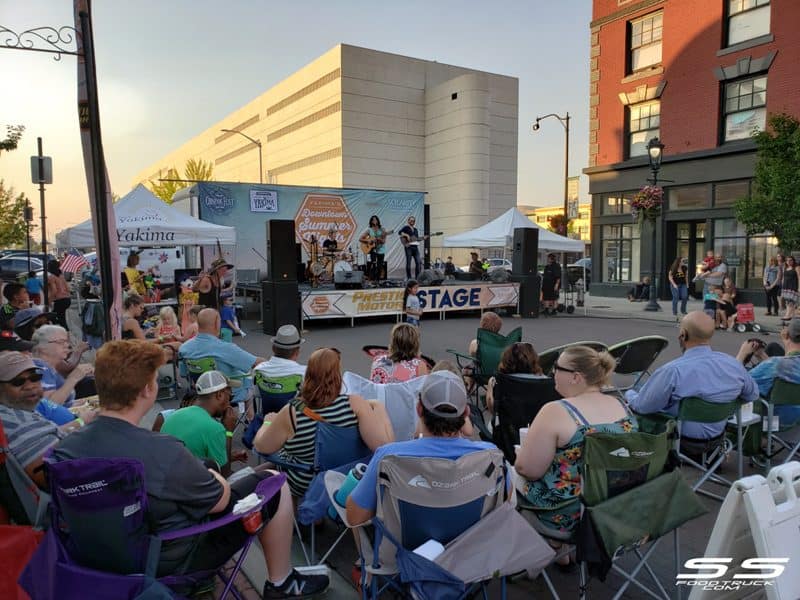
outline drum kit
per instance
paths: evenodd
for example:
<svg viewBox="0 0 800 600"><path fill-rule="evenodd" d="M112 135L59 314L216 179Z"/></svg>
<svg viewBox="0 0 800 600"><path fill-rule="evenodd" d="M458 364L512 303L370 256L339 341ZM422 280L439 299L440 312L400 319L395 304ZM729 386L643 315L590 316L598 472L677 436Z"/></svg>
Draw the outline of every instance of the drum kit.
<svg viewBox="0 0 800 600"><path fill-rule="evenodd" d="M310 259L308 263L307 273L311 282L312 287L316 287L321 283L333 283L336 272L352 272L354 268L355 258L352 252L348 251L334 251L324 250L320 252L316 239L313 235L310 240L309 255Z"/></svg>

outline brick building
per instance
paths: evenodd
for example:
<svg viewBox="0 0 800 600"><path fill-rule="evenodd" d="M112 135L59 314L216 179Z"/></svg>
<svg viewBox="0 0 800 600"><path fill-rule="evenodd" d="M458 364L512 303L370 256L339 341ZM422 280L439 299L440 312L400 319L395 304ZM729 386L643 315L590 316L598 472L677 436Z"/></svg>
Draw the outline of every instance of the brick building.
<svg viewBox="0 0 800 600"><path fill-rule="evenodd" d="M767 234L748 236L732 214L735 200L749 194L755 161L755 144L749 136L754 128L763 128L769 112L800 115L800 3L795 0L594 0L591 28L590 78L590 115L589 190L592 197L593 294L623 297L631 282L649 274L652 234L648 224L634 224L630 214L630 199L651 175L645 145L657 136L665 146L659 179L665 190L664 210L656 222L656 260L662 297L669 297L665 271L677 255L689 259L690 277L708 248L723 253L742 295L763 304L762 274L766 259L776 253L775 240Z"/></svg>

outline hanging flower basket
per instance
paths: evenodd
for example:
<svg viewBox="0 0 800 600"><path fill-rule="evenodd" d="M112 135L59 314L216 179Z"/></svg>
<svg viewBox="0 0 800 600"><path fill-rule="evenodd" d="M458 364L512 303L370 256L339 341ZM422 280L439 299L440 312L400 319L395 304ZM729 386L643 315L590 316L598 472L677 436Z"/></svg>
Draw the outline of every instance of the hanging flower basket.
<svg viewBox="0 0 800 600"><path fill-rule="evenodd" d="M663 187L649 185L642 188L634 197L631 204L633 218L635 222L640 222L645 219L654 220L660 215L663 203Z"/></svg>

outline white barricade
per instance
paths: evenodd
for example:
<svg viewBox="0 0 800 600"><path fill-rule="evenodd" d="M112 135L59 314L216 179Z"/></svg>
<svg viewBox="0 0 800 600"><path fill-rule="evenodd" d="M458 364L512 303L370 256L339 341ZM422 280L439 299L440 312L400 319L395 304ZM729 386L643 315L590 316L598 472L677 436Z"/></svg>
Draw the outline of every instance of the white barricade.
<svg viewBox="0 0 800 600"><path fill-rule="evenodd" d="M690 559L684 563L678 576L677 584L679 588L691 587L690 600L731 600L748 597L765 598L772 600L798 600L800 594L800 462L792 462L772 468L766 479L758 474L740 479L730 489L721 508L703 557Z"/></svg>

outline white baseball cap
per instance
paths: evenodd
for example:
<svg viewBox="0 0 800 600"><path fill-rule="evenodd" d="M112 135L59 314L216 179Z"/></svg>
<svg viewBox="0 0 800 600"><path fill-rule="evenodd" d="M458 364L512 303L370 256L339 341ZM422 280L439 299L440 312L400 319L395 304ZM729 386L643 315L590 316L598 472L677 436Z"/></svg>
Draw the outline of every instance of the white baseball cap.
<svg viewBox="0 0 800 600"><path fill-rule="evenodd" d="M228 387L238 387L242 384L238 381L229 379L219 371L211 370L200 375L195 385L195 388L198 395L207 395L224 389Z"/></svg>

